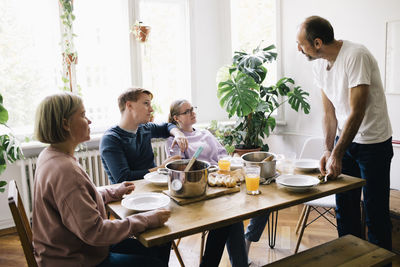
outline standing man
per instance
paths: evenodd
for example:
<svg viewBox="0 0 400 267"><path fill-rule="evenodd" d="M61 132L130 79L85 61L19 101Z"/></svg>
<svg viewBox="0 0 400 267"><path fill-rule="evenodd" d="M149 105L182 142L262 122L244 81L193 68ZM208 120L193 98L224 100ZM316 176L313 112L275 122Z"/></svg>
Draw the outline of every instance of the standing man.
<svg viewBox="0 0 400 267"><path fill-rule="evenodd" d="M127 90L119 96L118 103L121 114L121 118L119 124L107 130L102 138L100 142L100 150L102 163L111 183L113 184L128 181L142 179L146 173L155 171L159 168L165 166L168 162L179 159L179 156L168 157L160 166L156 167L154 161L154 156L151 141L152 138L166 138L172 135L175 137L172 145L178 144L182 151L186 150L188 144L185 136L175 125L170 123L157 124L149 123L152 111L151 102L153 96L150 91L140 88L132 88Z"/></svg>
<svg viewBox="0 0 400 267"><path fill-rule="evenodd" d="M343 40L335 40L332 26L326 19L316 16L307 18L300 26L297 36L298 49L310 60L315 60L313 72L316 85L321 89L322 99L324 111L323 124L325 139L325 150L320 161L320 167L322 174L334 178L342 173L353 176L360 177L366 180L366 185L362 188L368 229L368 237L369 241L389 250L392 248L391 231L391 224L389 213L390 167L393 155L392 140L392 131L387 109L385 96L377 62L370 52L362 45ZM336 195L336 211L339 236L350 234L361 237L361 216L360 207L361 189L355 189Z"/></svg>

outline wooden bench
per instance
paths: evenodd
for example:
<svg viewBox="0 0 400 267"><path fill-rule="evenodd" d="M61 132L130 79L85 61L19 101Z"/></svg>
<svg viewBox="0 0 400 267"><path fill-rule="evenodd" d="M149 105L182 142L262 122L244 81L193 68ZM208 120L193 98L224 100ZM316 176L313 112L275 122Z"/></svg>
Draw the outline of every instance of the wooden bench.
<svg viewBox="0 0 400 267"><path fill-rule="evenodd" d="M390 193L390 215L392 223L393 228L392 229L392 249L394 253L400 254L400 191L398 190L391 190Z"/></svg>
<svg viewBox="0 0 400 267"><path fill-rule="evenodd" d="M397 255L387 250L379 247L366 241L351 235L347 235L342 237L291 256L272 263L266 266L270 267L297 266L304 266L329 267L338 266L347 267L360 266L364 267L369 266L382 266L391 262L391 261Z"/></svg>

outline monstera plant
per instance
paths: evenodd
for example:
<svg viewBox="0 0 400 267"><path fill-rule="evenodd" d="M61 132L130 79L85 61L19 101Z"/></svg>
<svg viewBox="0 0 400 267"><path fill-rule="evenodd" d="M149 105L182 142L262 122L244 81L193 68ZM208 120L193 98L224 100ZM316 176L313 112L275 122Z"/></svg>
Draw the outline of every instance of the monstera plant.
<svg viewBox="0 0 400 267"><path fill-rule="evenodd" d="M230 145L236 145L236 148L245 148L243 149L257 148L268 152L268 145L263 143L263 139L269 136L276 126L276 119L272 116L275 110L287 102L296 111L302 110L307 115L311 109L307 99L308 93L295 85L295 81L290 78L284 77L278 80L275 84L269 86L263 85L268 71L265 65L277 59L274 44L264 48L257 47L250 53L240 51L236 51L233 56L232 65L222 67L219 71L217 77L218 88L217 95L221 105L228 113L229 119L233 116L237 116L238 120L236 124L226 136L225 140L225 144Z"/></svg>
<svg viewBox="0 0 400 267"><path fill-rule="evenodd" d="M23 159L23 155L18 142L16 138L12 134L9 127L7 125L8 117L8 112L3 104L3 98L0 93L0 175L3 173L7 166L7 162L12 163L19 159ZM6 181L0 181L0 192L4 192L5 188L4 188L7 183Z"/></svg>

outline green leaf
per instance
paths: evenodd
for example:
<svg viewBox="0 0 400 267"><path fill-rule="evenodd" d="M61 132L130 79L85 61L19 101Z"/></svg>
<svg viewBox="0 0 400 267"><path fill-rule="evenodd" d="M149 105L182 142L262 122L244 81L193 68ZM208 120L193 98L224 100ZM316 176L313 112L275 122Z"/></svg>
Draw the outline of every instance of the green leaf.
<svg viewBox="0 0 400 267"><path fill-rule="evenodd" d="M261 151L269 152L267 151L269 151L269 147L268 144L263 144L261 147Z"/></svg>
<svg viewBox="0 0 400 267"><path fill-rule="evenodd" d="M220 101L220 105L228 112L229 116L233 116L235 114L240 117L246 116L255 110L258 104L259 100L259 96L257 92L259 89L259 85L250 77L244 74L239 71L233 81L231 80L224 82L219 82L218 87L217 95Z"/></svg>
<svg viewBox="0 0 400 267"><path fill-rule="evenodd" d="M0 124L5 124L8 120L9 117L8 112L3 105L4 104L0 104Z"/></svg>
<svg viewBox="0 0 400 267"><path fill-rule="evenodd" d="M288 101L291 106L291 108L297 111L299 110L299 107L303 110L305 114L309 114L310 110L310 106L308 102L307 101L307 96L309 96L309 93L305 91L302 90L300 86L298 86L294 88L293 92L291 92L288 95L289 98Z"/></svg>
<svg viewBox="0 0 400 267"><path fill-rule="evenodd" d="M7 182L5 181L0 181L0 187L5 187L3 186L7 185Z"/></svg>
<svg viewBox="0 0 400 267"><path fill-rule="evenodd" d="M273 130L274 130L276 125L276 121L275 118L274 118L270 116L270 117L267 118L267 122L265 127L264 129L264 133L266 134L267 138Z"/></svg>
<svg viewBox="0 0 400 267"><path fill-rule="evenodd" d="M268 51L274 49L275 49L275 45L273 44L267 47L262 49L264 51Z"/></svg>
<svg viewBox="0 0 400 267"><path fill-rule="evenodd" d="M1 94L0 95L0 104L3 104L3 98Z"/></svg>

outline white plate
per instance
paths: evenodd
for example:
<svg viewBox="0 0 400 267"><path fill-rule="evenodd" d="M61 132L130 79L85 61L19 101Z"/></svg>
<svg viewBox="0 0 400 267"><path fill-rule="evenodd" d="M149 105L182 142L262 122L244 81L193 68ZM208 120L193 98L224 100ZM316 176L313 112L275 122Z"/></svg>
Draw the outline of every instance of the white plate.
<svg viewBox="0 0 400 267"><path fill-rule="evenodd" d="M294 191L303 191L307 190L316 185L320 183L320 179L311 176L303 175L282 175L276 178L276 183Z"/></svg>
<svg viewBox="0 0 400 267"><path fill-rule="evenodd" d="M160 174L156 172L149 172L151 173L147 173L144 177L145 180L156 185L162 186L166 186L168 183L168 175L162 174Z"/></svg>
<svg viewBox="0 0 400 267"><path fill-rule="evenodd" d="M319 169L319 160L311 159L300 159L295 162L295 168L299 170L306 171L311 171L317 169Z"/></svg>
<svg viewBox="0 0 400 267"><path fill-rule="evenodd" d="M121 203L122 206L128 209L136 211L147 211L156 209L164 207L168 205L170 201L169 197L161 193L137 193L122 200Z"/></svg>

